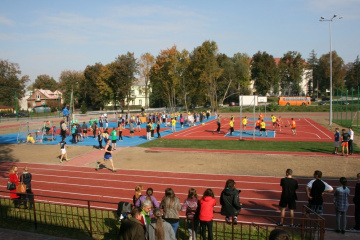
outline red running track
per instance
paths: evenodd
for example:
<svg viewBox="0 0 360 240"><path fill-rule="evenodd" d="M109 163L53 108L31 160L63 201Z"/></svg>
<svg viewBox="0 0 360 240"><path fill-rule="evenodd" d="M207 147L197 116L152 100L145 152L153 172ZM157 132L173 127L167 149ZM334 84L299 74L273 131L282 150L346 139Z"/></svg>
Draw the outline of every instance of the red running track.
<svg viewBox="0 0 360 240"><path fill-rule="evenodd" d="M281 193L280 178L267 176L251 176L203 174L162 172L137 170L123 170L119 169L115 174L106 169L96 171L92 168L58 165L49 165L25 163L17 163L20 172L26 166L28 166L33 176L32 187L34 194L46 195L55 197L112 202L126 201L131 202L134 194L134 189L137 184L142 184L144 188L144 193L146 188L151 187L154 189L154 195L159 202L164 195L165 188L172 187L182 203L186 199L188 189L193 186L197 191L200 198L203 192L208 188L213 189L217 203L215 209L216 213L220 211L219 198L222 190L227 179L232 178L236 181L238 189L242 190L240 197L243 207L242 214L249 214L255 217L244 216L239 215L239 221L262 223L276 223L270 218L265 219L256 217L256 214L260 215L279 216L278 205ZM331 229L335 227L335 213L332 194L328 194L324 196L324 216L326 220L326 227ZM299 183L297 210L294 216L301 217L302 205L307 203L305 188L306 184L312 178L296 178ZM0 165L0 172L2 176L0 183L3 187L7 184L8 171L12 163L1 162ZM86 202L74 201L40 197L36 197L36 201L59 202L86 206ZM354 211L354 207L351 203L348 213L348 227L352 227L354 223L352 215ZM110 205L97 203L92 206L114 210L116 210L117 204ZM326 179L325 181L334 187L339 185L337 179ZM349 181L349 187L352 193L354 192L355 181ZM215 219L225 219L220 215L215 213ZM2 197L9 197L8 194L1 193Z"/></svg>

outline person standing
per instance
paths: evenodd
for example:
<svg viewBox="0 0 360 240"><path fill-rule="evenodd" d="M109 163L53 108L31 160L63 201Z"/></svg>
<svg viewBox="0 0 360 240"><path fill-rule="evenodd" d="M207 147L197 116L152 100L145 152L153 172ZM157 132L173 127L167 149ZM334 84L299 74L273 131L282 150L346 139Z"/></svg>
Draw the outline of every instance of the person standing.
<svg viewBox="0 0 360 240"><path fill-rule="evenodd" d="M243 129L245 131L246 131L247 121L247 117L245 116L242 121Z"/></svg>
<svg viewBox="0 0 360 240"><path fill-rule="evenodd" d="M229 127L230 136L232 136L232 134L234 131L234 120L232 116L229 123L230 129Z"/></svg>
<svg viewBox="0 0 360 240"><path fill-rule="evenodd" d="M355 207L355 224L354 229L356 230L360 230L360 173L358 173L357 176L357 182L355 188L355 193L353 199L353 200Z"/></svg>
<svg viewBox="0 0 360 240"><path fill-rule="evenodd" d="M64 107L63 111L62 109L63 115L63 117L66 118L66 122L69 122L69 119L70 113L67 107Z"/></svg>
<svg viewBox="0 0 360 240"><path fill-rule="evenodd" d="M151 140L151 131L152 125L151 127L151 122L149 121L146 127L147 135L147 140Z"/></svg>
<svg viewBox="0 0 360 240"><path fill-rule="evenodd" d="M9 175L9 181L13 183L17 186L18 186L20 181L19 180L18 171L18 167L17 166L13 166L10 168ZM15 208L20 208L20 204L19 202L20 196L16 193L16 189L12 189L14 190L10 190L10 199L12 199Z"/></svg>
<svg viewBox="0 0 360 240"><path fill-rule="evenodd" d="M281 215L280 213L281 218L279 223L276 224L279 226L283 226L283 219L284 221L286 207L290 208L289 209L291 221L290 227L295 227L294 222L294 211L296 208L296 204L297 196L296 191L298 188L298 182L294 179L292 177L293 172L292 169L287 169L286 172L286 177L281 179L280 184L282 188L281 198L280 199L279 206L281 210Z"/></svg>
<svg viewBox="0 0 360 240"><path fill-rule="evenodd" d="M214 197L214 193L213 193L212 189L209 188L205 190L205 191L202 198L201 198L199 203L200 205L200 210L199 214L200 226L202 238L204 240L208 239L209 240L213 240L212 226L213 222L213 216L214 206L216 205L216 201ZM206 229L208 234L208 238L206 238Z"/></svg>
<svg viewBox="0 0 360 240"><path fill-rule="evenodd" d="M119 232L119 240L143 240L147 239L145 237L146 231L143 225L140 221L142 217L141 209L137 207L135 207L131 212L131 217L123 221L122 221Z"/></svg>
<svg viewBox="0 0 360 240"><path fill-rule="evenodd" d="M111 133L112 142L112 146L113 150L116 150L117 140L117 132L114 126L113 129Z"/></svg>
<svg viewBox="0 0 360 240"><path fill-rule="evenodd" d="M174 192L172 188L167 188L165 191L165 195L162 200L160 204L160 208L163 209L164 213L164 219L171 224L175 234L176 235L179 224L179 212L177 211L181 210L181 205L178 197L176 197Z"/></svg>
<svg viewBox="0 0 360 240"><path fill-rule="evenodd" d="M122 124L119 124L118 128L119 134L119 140L122 141L123 141L122 132L123 132L123 128Z"/></svg>
<svg viewBox="0 0 360 240"><path fill-rule="evenodd" d="M221 194L220 200L221 208L221 215L225 216L225 219L226 223L230 224L231 222L231 218L234 225L238 224L237 223L237 216L240 212L242 207L242 205L240 202L239 195L241 191L235 188L235 181L232 179L228 179L226 182L225 187Z"/></svg>
<svg viewBox="0 0 360 240"><path fill-rule="evenodd" d="M169 223L162 219L162 214L160 209L159 208L155 208L153 212L154 216L151 220L151 224L149 224L148 229L148 240L176 240L176 237L171 225Z"/></svg>
<svg viewBox="0 0 360 240"><path fill-rule="evenodd" d="M93 137L95 138L96 137L97 129L97 125L95 121L94 121L91 126L91 128L93 132Z"/></svg>
<svg viewBox="0 0 360 240"><path fill-rule="evenodd" d="M347 186L347 179L344 177L340 177L340 182L342 186L337 188L336 189L334 193L334 199L336 214L336 232L340 233L345 234L347 222L346 219L346 215L349 205L348 199L350 195L350 191L348 187ZM340 220L341 217L341 222Z"/></svg>
<svg viewBox="0 0 360 240"><path fill-rule="evenodd" d="M176 119L172 118L171 118L172 132L173 133L177 132L176 131Z"/></svg>
<svg viewBox="0 0 360 240"><path fill-rule="evenodd" d="M197 230L199 222L198 210L199 202L196 191L194 188L190 188L188 192L188 196L186 200L184 202L181 209L182 211L186 211L187 226L188 228L189 240L196 240L197 234Z"/></svg>
<svg viewBox="0 0 360 240"><path fill-rule="evenodd" d="M88 138L87 131L87 125L84 121L81 127L83 132L84 138Z"/></svg>
<svg viewBox="0 0 360 240"><path fill-rule="evenodd" d="M261 133L264 132L265 132L265 133L267 137L266 124L264 121L265 120L261 120L260 127L260 136L264 135Z"/></svg>
<svg viewBox="0 0 360 240"><path fill-rule="evenodd" d="M308 199L309 204L308 205L309 208L318 214L322 215L323 213L323 196L325 193L329 193L333 192L333 188L325 182L321 180L322 176L322 172L319 170L315 170L314 173L314 179L309 182L306 187L306 192ZM308 211L307 210L306 216L307 216L312 212Z"/></svg>
<svg viewBox="0 0 360 240"><path fill-rule="evenodd" d="M64 156L66 161L70 161L70 159L68 159L67 154L66 147L67 149L66 140L65 142L65 137L63 137L61 142L59 143L61 151L60 163L64 162L63 161Z"/></svg>
<svg viewBox="0 0 360 240"><path fill-rule="evenodd" d="M62 138L65 138L66 136L67 128L66 124L64 120L61 120L61 123L60 128L61 126L60 134Z"/></svg>
<svg viewBox="0 0 360 240"><path fill-rule="evenodd" d="M77 131L76 124L73 124L71 129L72 137L72 143L77 143L76 137L77 135Z"/></svg>
<svg viewBox="0 0 360 240"><path fill-rule="evenodd" d="M104 160L102 162L98 162L96 168L96 170L99 170L100 169L100 165L107 163L105 162L109 160L111 164L112 170L112 172L116 172L116 168L115 170L112 158L112 146L110 145L111 141L109 138L106 143L105 149Z"/></svg>
<svg viewBox="0 0 360 240"><path fill-rule="evenodd" d="M272 113L271 118L273 126L273 130L274 132L277 124L276 119L277 119L276 116L275 117Z"/></svg>
<svg viewBox="0 0 360 240"><path fill-rule="evenodd" d="M220 133L221 125L221 115L219 114L217 118L217 130L215 130L219 133Z"/></svg>
<svg viewBox="0 0 360 240"><path fill-rule="evenodd" d="M159 119L157 122L157 124L156 129L158 137L159 138L161 138L160 133L160 126L161 124Z"/></svg>
<svg viewBox="0 0 360 240"><path fill-rule="evenodd" d="M349 152L348 144L350 136L346 131L345 129L342 129L342 155L340 156L344 156L344 151L346 148L346 156L348 156Z"/></svg>
<svg viewBox="0 0 360 240"><path fill-rule="evenodd" d="M354 132L352 128L353 127L349 127L349 131L348 133L350 137L349 138L348 146L349 150L349 154L352 155L353 153L353 144L354 136Z"/></svg>
<svg viewBox="0 0 360 240"><path fill-rule="evenodd" d="M102 135L102 131L100 130L99 129L97 137L98 139L99 146L99 150L103 150L102 142L103 138Z"/></svg>
<svg viewBox="0 0 360 240"><path fill-rule="evenodd" d="M28 209L27 204L28 201L29 203L29 209L31 210L33 207L34 202L34 198L31 187L31 183L32 177L31 173L29 173L29 169L28 167L24 167L24 172L23 172L21 177L23 182L26 186L26 194L23 194L24 198L24 208L27 209Z"/></svg>
<svg viewBox="0 0 360 240"><path fill-rule="evenodd" d="M338 150L340 145L340 137L339 128L337 128L335 129L334 140L334 154L336 155L338 154Z"/></svg>

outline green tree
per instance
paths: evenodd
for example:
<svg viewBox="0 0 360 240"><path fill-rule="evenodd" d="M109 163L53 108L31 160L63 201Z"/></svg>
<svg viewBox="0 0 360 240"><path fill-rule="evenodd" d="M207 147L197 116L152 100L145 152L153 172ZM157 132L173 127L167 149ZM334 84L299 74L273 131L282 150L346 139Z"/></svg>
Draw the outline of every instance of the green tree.
<svg viewBox="0 0 360 240"><path fill-rule="evenodd" d="M20 66L16 63L12 63L6 60L0 60L0 104L2 105L15 107L15 95L18 101L24 96L25 90L25 84L30 80L28 75L21 76Z"/></svg>
<svg viewBox="0 0 360 240"><path fill-rule="evenodd" d="M269 93L271 89L273 89L273 93L277 93L277 89L279 88L279 81L278 72L275 60L274 60L273 56L265 52L260 52L260 51L253 55L251 62L251 78L255 81L254 84L257 93L264 96Z"/></svg>
<svg viewBox="0 0 360 240"><path fill-rule="evenodd" d="M178 52L178 60L176 70L177 76L179 80L178 82L179 94L179 98L183 100L185 108L186 108L186 112L188 112L188 96L191 95L196 94L196 88L194 88L195 83L195 79L190 72L189 66L191 62L189 54L189 52L185 49L180 52Z"/></svg>
<svg viewBox="0 0 360 240"><path fill-rule="evenodd" d="M62 71L60 76L59 79L59 83L58 85L59 89L63 91L63 93L64 103L67 105L71 105L71 94L73 91L73 99L74 107L79 107L81 102L83 98L83 92L82 92L80 87L84 81L84 75L82 71L75 71L65 70L67 71Z"/></svg>
<svg viewBox="0 0 360 240"><path fill-rule="evenodd" d="M319 88L319 81L320 77L319 70L319 60L314 50L313 49L309 55L309 59L308 57L307 62L306 69L310 70L308 71L307 72L307 78L311 80L308 85L308 91L310 94L316 92L318 98Z"/></svg>
<svg viewBox="0 0 360 240"><path fill-rule="evenodd" d="M348 63L346 67L347 69L347 73L345 77L346 82L346 86L348 89L352 88L357 89L360 85L360 60L358 55L354 62L350 63Z"/></svg>
<svg viewBox="0 0 360 240"><path fill-rule="evenodd" d="M50 75L42 74L44 75L39 75L35 80L35 81L32 85L33 90L38 89L42 89L46 90L55 91L57 88L57 84L56 80L52 77L48 76Z"/></svg>
<svg viewBox="0 0 360 240"><path fill-rule="evenodd" d="M279 70L280 82L283 94L287 92L286 96L287 95L299 95L302 93L301 86L302 79L304 72L305 62L302 58L301 54L295 51L289 51L281 58L278 66Z"/></svg>
<svg viewBox="0 0 360 240"><path fill-rule="evenodd" d="M83 93L85 101L87 106L90 106L97 109L99 108L103 108L106 101L103 97L104 92L100 93L99 89L104 90L103 86L107 84L103 83L104 79L102 77L105 70L105 66L100 63L96 63L93 65L89 65L85 68L84 73L84 83L80 86L81 90ZM105 93L105 96L108 96L110 94Z"/></svg>
<svg viewBox="0 0 360 240"><path fill-rule="evenodd" d="M150 85L150 71L153 66L155 62L155 60L154 56L149 53L145 53L140 56L139 63L138 62L139 65L140 79L144 82L145 86L145 108L148 108L149 106L148 100Z"/></svg>
<svg viewBox="0 0 360 240"><path fill-rule="evenodd" d="M335 89L342 90L345 86L344 79L345 81L346 71L346 67L342 58L338 55L336 51L332 51L332 76L333 89ZM330 89L330 54L325 54L320 57L319 62L319 70L320 78L319 85L321 92L325 92L326 89Z"/></svg>

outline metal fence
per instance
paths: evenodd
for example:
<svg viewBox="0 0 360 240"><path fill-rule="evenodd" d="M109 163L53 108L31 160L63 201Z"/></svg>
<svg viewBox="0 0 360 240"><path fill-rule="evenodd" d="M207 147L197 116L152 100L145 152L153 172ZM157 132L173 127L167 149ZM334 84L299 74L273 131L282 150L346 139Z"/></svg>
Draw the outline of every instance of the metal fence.
<svg viewBox="0 0 360 240"><path fill-rule="evenodd" d="M20 205L20 208L15 208L12 200L5 196L11 192L5 191L0 191L2 193L0 199L0 221L5 228L6 226L5 222L20 225L26 224L33 227L35 231L50 235L56 233L65 236L67 231L73 235L75 231L79 238L92 237L96 239L100 238L105 239L114 239L118 236L121 223L115 213L118 203L69 198L41 195L34 195L35 201L32 209L26 209ZM308 217L296 218L295 221L301 223L301 227L276 226L274 223L279 221L279 216L259 215L250 214L252 215L241 214L241 217L247 219L253 219L249 222L239 221L237 225L231 224L227 224L223 221L213 220L213 233L214 239L221 239L225 240L230 239L268 239L270 232L276 228L281 228L287 231L292 239L318 239L323 240L325 233L325 220L320 216L314 213ZM177 239L189 239L187 222L185 218L180 218L179 229L177 233ZM305 210L311 211L305 205L302 212L305 217ZM197 235L200 240L200 228L198 228ZM261 224L258 222L268 222L268 224ZM43 231L50 229L50 232ZM285 217L285 221L290 220Z"/></svg>
<svg viewBox="0 0 360 240"><path fill-rule="evenodd" d="M352 126L356 130L360 130L360 117L359 113L360 107L360 87L360 86L356 89L335 90L333 93L333 121L341 126L348 127Z"/></svg>

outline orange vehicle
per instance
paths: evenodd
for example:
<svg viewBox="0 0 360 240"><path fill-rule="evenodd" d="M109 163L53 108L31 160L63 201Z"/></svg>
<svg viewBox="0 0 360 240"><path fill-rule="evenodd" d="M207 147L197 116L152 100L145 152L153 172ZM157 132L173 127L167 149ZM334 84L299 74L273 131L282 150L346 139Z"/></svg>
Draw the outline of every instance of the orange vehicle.
<svg viewBox="0 0 360 240"><path fill-rule="evenodd" d="M285 106L294 105L311 105L311 99L310 97L302 96L285 96L283 97L279 97L278 104L281 105L287 105Z"/></svg>

